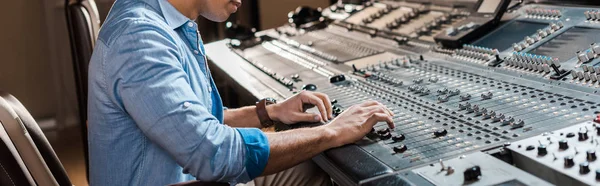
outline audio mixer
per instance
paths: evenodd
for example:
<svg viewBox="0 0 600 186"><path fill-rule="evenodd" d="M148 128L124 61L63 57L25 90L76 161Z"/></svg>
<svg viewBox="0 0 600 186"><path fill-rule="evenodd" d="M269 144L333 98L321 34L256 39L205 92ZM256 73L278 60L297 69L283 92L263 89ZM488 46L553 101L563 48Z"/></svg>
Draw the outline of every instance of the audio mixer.
<svg viewBox="0 0 600 186"><path fill-rule="evenodd" d="M224 67L224 63L233 63L251 79L259 79L263 85L283 99L301 91L318 91L328 94L332 100L334 115L338 115L350 106L368 100L375 100L384 104L394 112L395 129L389 129L385 123L379 123L364 138L353 144L325 151L313 159L340 185L600 185L600 166L595 153L600 150L600 11L598 6L569 1L540 2L491 0L467 1L341 1L329 7L303 15L301 9L289 13L291 24L254 33L251 39L228 39L207 45L207 56L219 67L235 79L240 73ZM237 81L247 90L260 85L246 84L238 77ZM291 130L290 126L277 126L276 130ZM310 127L322 123L291 126L296 127Z"/></svg>

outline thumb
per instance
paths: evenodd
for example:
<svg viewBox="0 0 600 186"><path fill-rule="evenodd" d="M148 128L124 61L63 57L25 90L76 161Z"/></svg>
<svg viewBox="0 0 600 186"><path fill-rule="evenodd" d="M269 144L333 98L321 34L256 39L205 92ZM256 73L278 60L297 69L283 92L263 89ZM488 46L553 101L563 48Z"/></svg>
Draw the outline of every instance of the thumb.
<svg viewBox="0 0 600 186"><path fill-rule="evenodd" d="M318 122L322 120L321 116L319 114L311 113L298 113L294 114L294 120L298 121L299 122Z"/></svg>

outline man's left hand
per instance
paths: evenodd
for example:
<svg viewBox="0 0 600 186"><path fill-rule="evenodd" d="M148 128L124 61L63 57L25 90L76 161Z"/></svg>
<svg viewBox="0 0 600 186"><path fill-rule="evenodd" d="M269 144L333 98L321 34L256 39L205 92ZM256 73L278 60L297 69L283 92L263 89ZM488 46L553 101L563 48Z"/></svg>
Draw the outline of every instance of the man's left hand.
<svg viewBox="0 0 600 186"><path fill-rule="evenodd" d="M267 111L272 120L279 121L286 124L292 124L300 122L312 122L327 121L332 118L332 106L329 97L325 94L317 92L303 91L295 95L280 103L267 106ZM305 109L308 104L311 107L317 107L320 113L307 113Z"/></svg>

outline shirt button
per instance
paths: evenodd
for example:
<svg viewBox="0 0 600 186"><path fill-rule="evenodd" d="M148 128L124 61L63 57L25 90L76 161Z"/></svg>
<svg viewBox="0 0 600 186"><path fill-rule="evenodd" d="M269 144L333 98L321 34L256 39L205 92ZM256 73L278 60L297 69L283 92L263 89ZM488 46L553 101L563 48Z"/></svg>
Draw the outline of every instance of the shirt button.
<svg viewBox="0 0 600 186"><path fill-rule="evenodd" d="M199 53L199 51L197 50L192 51L194 52L194 54L198 55Z"/></svg>
<svg viewBox="0 0 600 186"><path fill-rule="evenodd" d="M190 107L191 105L191 103L189 102L184 102L183 107L186 108Z"/></svg>
<svg viewBox="0 0 600 186"><path fill-rule="evenodd" d="M187 22L189 23L187 24L189 27L193 27L195 25L191 22Z"/></svg>

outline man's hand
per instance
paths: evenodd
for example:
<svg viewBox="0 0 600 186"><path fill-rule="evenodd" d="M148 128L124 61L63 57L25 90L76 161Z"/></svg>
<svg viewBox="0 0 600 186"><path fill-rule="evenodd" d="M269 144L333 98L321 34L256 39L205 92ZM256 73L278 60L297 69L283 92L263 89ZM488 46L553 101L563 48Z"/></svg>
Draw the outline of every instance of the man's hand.
<svg viewBox="0 0 600 186"><path fill-rule="evenodd" d="M317 92L303 91L280 103L267 106L267 111L272 120L279 121L286 124L292 124L300 122L312 122L327 121L332 118L332 106L329 97L325 94ZM305 105L310 105L318 108L320 114L311 113L307 113Z"/></svg>
<svg viewBox="0 0 600 186"><path fill-rule="evenodd" d="M395 115L384 105L375 101L367 101L351 107L347 109L328 124L323 126L322 127L329 131L330 135L333 136L333 146L335 147L355 142L363 137L372 130L373 126L377 123L383 121L387 122L388 126L393 129L395 126L392 117Z"/></svg>

